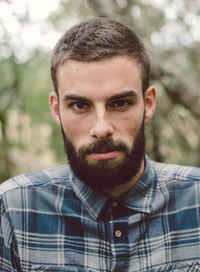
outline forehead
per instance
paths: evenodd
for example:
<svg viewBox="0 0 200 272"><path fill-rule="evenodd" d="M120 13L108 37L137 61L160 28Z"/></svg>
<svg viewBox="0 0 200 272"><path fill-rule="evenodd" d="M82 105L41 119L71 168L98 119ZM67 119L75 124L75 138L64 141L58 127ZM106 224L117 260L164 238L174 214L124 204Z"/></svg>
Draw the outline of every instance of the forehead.
<svg viewBox="0 0 200 272"><path fill-rule="evenodd" d="M141 65L136 62L133 58L126 56L120 56L98 61L87 62L72 60L68 60L65 64L61 65L57 68L57 79L59 95L64 95L68 93L85 96L89 98L92 97L104 97L114 95L123 91L124 90L134 90L134 91L142 94L142 84L141 69Z"/></svg>

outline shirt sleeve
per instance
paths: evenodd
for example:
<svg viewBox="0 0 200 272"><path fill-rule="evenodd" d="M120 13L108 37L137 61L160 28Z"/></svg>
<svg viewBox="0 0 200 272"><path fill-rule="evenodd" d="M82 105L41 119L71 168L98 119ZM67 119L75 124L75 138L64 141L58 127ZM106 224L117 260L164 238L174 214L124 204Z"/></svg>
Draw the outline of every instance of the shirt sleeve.
<svg viewBox="0 0 200 272"><path fill-rule="evenodd" d="M0 198L0 271L9 272L14 272L21 271L19 263L19 260L17 252L17 248L12 229L8 214L7 213L1 197Z"/></svg>

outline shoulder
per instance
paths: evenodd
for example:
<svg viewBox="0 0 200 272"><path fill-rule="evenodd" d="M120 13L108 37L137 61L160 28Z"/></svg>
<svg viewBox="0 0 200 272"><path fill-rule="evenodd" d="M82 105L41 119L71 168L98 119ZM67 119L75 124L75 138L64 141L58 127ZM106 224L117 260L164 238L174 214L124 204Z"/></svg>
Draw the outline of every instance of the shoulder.
<svg viewBox="0 0 200 272"><path fill-rule="evenodd" d="M68 165L63 165L65 166L61 166L54 168L42 170L37 172L24 174L16 176L4 182L0 185L0 196L11 191L34 187L43 187L55 184L60 184L60 185L64 184L65 186L69 185L70 173L70 169Z"/></svg>
<svg viewBox="0 0 200 272"><path fill-rule="evenodd" d="M150 161L150 164L153 169L158 181L162 182L162 181L166 183L167 182L179 181L184 182L199 182L200 180L200 168L194 167L185 166L173 164L169 164L161 163L153 161Z"/></svg>
<svg viewBox="0 0 200 272"><path fill-rule="evenodd" d="M75 197L72 189L70 181L72 177L72 173L69 166L66 165L50 169L48 169L37 172L20 175L12 178L3 183L0 187L0 200L1 212L5 211L9 214L17 218L19 218L15 220L20 220L19 215L24 213L26 211L37 211L37 213L43 213L47 214L52 213L56 214L60 208L60 203L66 198L70 199ZM13 214L18 214L17 217Z"/></svg>

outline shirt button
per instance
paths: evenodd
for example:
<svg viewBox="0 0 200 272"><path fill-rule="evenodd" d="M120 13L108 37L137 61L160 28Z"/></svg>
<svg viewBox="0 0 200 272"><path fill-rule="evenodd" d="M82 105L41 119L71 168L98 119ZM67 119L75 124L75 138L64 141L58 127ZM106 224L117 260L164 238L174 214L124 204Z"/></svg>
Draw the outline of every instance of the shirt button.
<svg viewBox="0 0 200 272"><path fill-rule="evenodd" d="M112 203L112 207L115 208L119 207L118 206L118 201L117 203L116 201Z"/></svg>
<svg viewBox="0 0 200 272"><path fill-rule="evenodd" d="M118 238L120 238L122 236L122 232L120 230L116 230L115 232L115 236Z"/></svg>

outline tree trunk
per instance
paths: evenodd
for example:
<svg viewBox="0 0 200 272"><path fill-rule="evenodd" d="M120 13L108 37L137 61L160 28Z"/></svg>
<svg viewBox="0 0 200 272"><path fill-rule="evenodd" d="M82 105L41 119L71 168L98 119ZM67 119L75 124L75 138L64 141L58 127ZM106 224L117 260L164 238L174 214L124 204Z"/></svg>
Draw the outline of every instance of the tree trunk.
<svg viewBox="0 0 200 272"><path fill-rule="evenodd" d="M1 152L1 164L0 168L1 172L0 177L1 181L2 181L10 177L11 175L11 164L9 158L9 152L8 154L9 148L9 144L7 138L7 120L4 115L0 115L1 132L2 136L2 143Z"/></svg>

